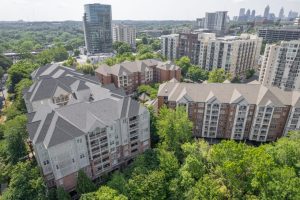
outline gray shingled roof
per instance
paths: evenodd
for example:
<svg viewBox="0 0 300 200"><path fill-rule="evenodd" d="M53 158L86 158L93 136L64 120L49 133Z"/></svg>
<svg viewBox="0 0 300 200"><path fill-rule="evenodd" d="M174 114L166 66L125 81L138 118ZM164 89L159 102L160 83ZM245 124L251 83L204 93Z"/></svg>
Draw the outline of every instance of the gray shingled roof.
<svg viewBox="0 0 300 200"><path fill-rule="evenodd" d="M196 84L190 83L186 83L166 82L168 83L161 84L159 89L158 96L168 96L169 101L177 101L181 98L185 96L196 102L205 102L212 96L222 103L231 103L232 99L236 99L240 96L246 100L249 104L264 105L270 101L275 105L280 106L289 105L293 105L298 102L299 97L298 92L290 92L284 91L274 87L266 87L262 85L258 84L234 84L228 83L224 84L220 83Z"/></svg>

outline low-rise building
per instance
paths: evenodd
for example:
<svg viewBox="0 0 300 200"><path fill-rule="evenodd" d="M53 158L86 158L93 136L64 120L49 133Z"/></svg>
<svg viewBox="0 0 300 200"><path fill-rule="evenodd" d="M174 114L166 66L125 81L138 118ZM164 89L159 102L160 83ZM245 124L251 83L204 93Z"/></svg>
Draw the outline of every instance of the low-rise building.
<svg viewBox="0 0 300 200"><path fill-rule="evenodd" d="M31 75L35 83L24 93L24 98L28 112L28 121L27 128L29 135L29 142L33 149L38 164L48 187L62 187L68 191L74 190L76 186L78 170L82 170L93 180L101 179L102 176L125 165L135 157L150 147L150 120L149 111L136 101L125 95L124 90L116 88L112 85L105 88L92 78L79 73L70 69L55 64L45 66L38 69Z"/></svg>
<svg viewBox="0 0 300 200"><path fill-rule="evenodd" d="M248 140L260 142L273 141L285 135L290 130L299 130L300 114L300 92L289 92L283 91L275 87L266 87L258 83L240 84L222 83L200 84L168 82L160 85L158 96L158 109L165 105L174 109L178 106L185 107L189 117L194 125L193 133L195 137L218 139Z"/></svg>
<svg viewBox="0 0 300 200"><path fill-rule="evenodd" d="M110 66L104 64L97 68L95 72L99 80L102 85L114 84L117 88L123 88L127 94L131 94L135 92L138 87L143 84L160 83L168 81L174 78L180 81L181 77L181 68L173 64L169 61L167 62L163 62L152 59L148 59L148 60L128 62L124 62L110 67Z"/></svg>

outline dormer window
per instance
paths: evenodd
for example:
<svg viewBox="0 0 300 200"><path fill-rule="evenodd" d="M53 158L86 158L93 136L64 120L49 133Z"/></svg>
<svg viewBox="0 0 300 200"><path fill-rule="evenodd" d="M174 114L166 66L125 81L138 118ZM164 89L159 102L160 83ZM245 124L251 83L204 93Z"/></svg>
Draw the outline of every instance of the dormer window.
<svg viewBox="0 0 300 200"><path fill-rule="evenodd" d="M53 97L53 102L54 104L62 106L62 105L66 105L68 103L69 99L69 94L65 95L61 95L58 97Z"/></svg>

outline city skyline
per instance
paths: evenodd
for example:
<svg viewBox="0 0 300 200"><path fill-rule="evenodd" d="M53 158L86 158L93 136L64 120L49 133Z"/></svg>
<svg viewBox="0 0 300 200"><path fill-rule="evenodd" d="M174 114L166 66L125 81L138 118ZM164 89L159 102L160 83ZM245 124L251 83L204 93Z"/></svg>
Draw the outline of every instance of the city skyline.
<svg viewBox="0 0 300 200"><path fill-rule="evenodd" d="M283 6L286 14L291 10L299 12L300 9L293 10L300 7L300 0L235 0L216 0L206 1L188 0L183 2L167 0L163 1L153 0L129 0L125 1L117 0L104 0L100 1L90 0L79 0L75 2L70 0L59 1L57 0L52 0L51 4L44 0L15 0L2 2L0 9L0 21L14 21L18 20L31 21L60 21L71 20L82 21L83 5L89 3L99 3L112 5L112 18L115 20L194 20L197 18L205 16L205 12L211 12L221 10L229 11L228 15L232 18L234 16L238 16L240 8L245 8L255 10L257 15L263 15L265 7L269 4L270 6L270 13L275 13L277 16L281 7ZM167 10L171 8L173 11ZM52 13L48 11L52 9ZM152 11L156 8L155 12Z"/></svg>

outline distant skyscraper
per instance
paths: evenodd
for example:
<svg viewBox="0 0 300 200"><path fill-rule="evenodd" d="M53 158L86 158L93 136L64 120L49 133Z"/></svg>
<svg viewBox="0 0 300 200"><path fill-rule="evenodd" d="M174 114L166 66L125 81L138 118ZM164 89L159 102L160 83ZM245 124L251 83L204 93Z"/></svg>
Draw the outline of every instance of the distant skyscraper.
<svg viewBox="0 0 300 200"><path fill-rule="evenodd" d="M280 10L278 18L281 19L285 18L284 17L284 9L283 6Z"/></svg>
<svg viewBox="0 0 300 200"><path fill-rule="evenodd" d="M245 8L241 8L239 14L240 18L241 17L245 15Z"/></svg>
<svg viewBox="0 0 300 200"><path fill-rule="evenodd" d="M251 15L251 19L254 20L256 15L256 11L254 10L252 10Z"/></svg>
<svg viewBox="0 0 300 200"><path fill-rule="evenodd" d="M251 12L249 8L246 13L246 16L249 17L250 17L250 12Z"/></svg>
<svg viewBox="0 0 300 200"><path fill-rule="evenodd" d="M86 4L84 7L84 14L83 21L84 25L85 41L87 50L89 54L104 53L108 53L112 52L112 16L111 7L110 5L96 4Z"/></svg>
<svg viewBox="0 0 300 200"><path fill-rule="evenodd" d="M290 19L293 19L298 17L298 12L295 12L291 10L288 15L289 20Z"/></svg>
<svg viewBox="0 0 300 200"><path fill-rule="evenodd" d="M269 17L270 7L268 4L264 11L264 18L268 18Z"/></svg>

